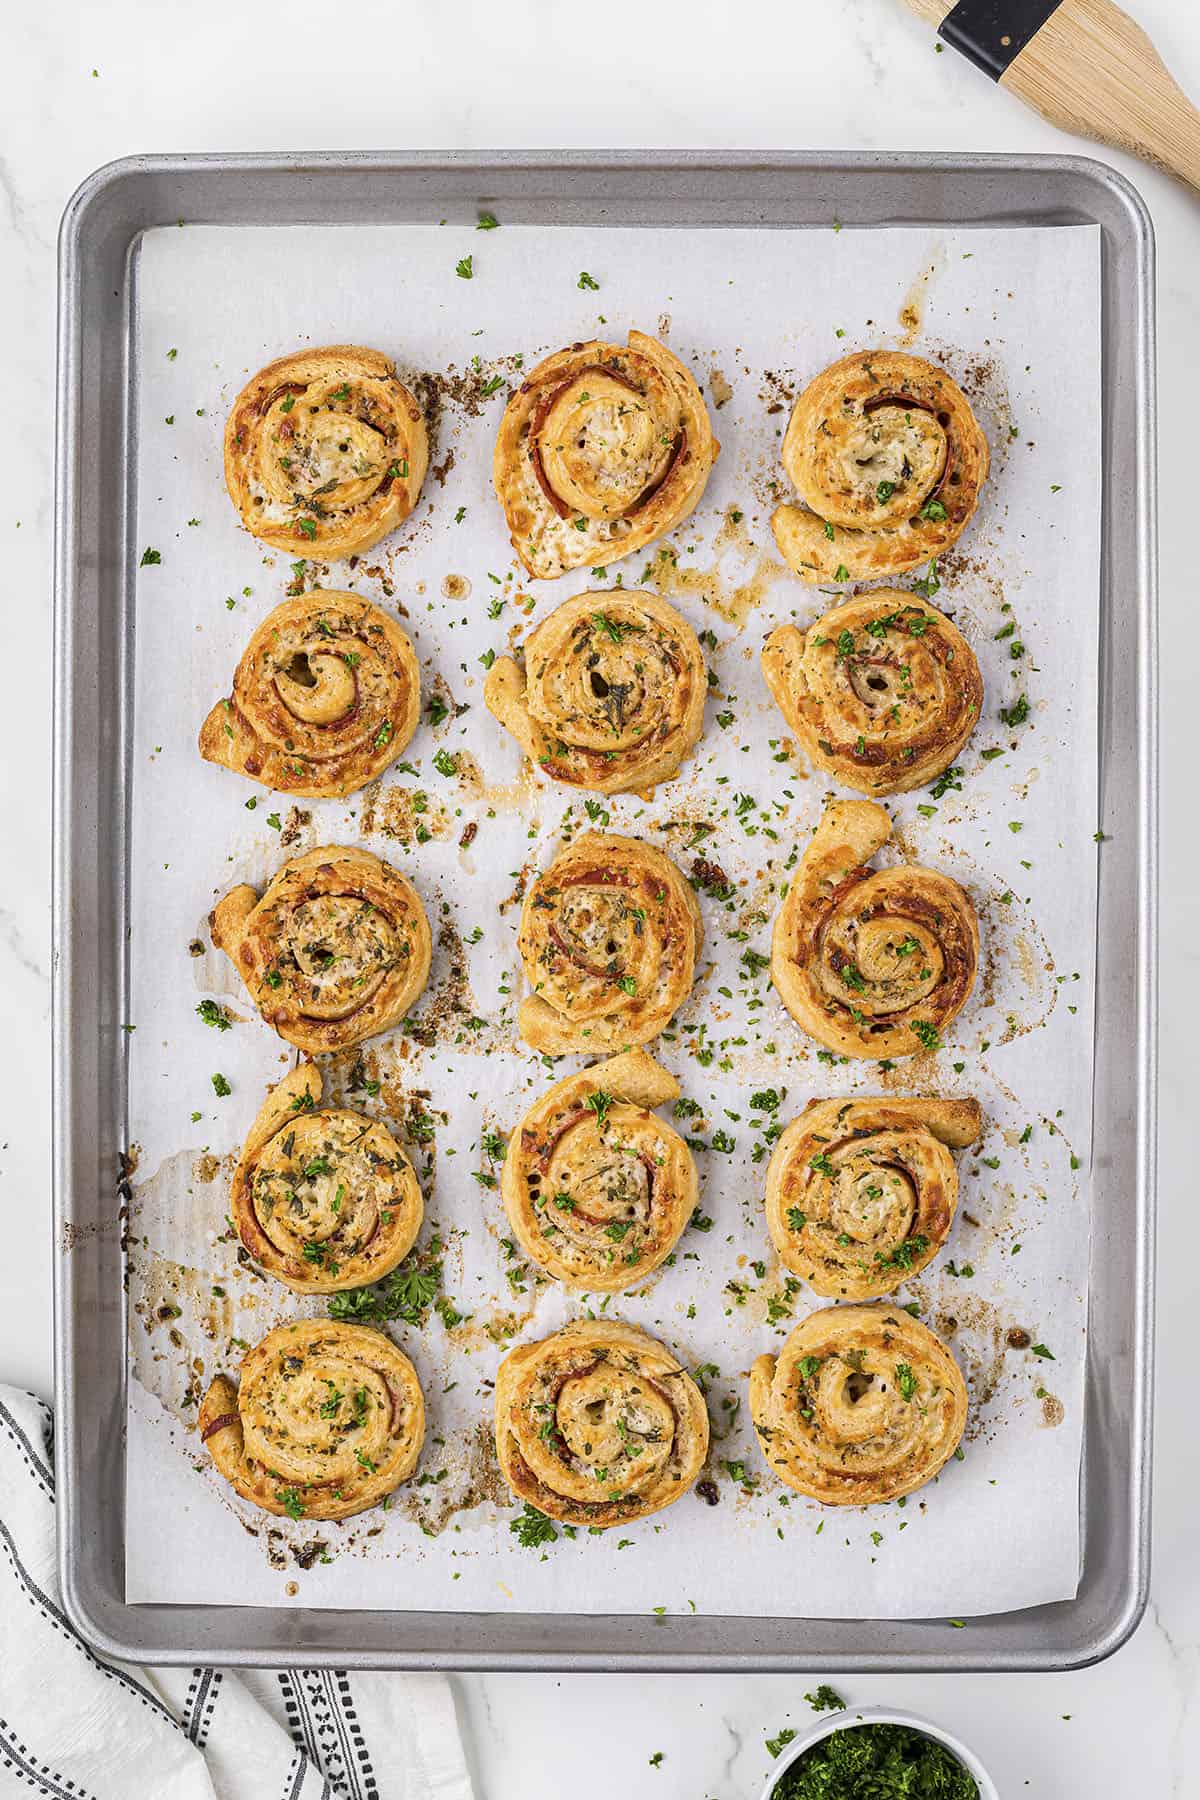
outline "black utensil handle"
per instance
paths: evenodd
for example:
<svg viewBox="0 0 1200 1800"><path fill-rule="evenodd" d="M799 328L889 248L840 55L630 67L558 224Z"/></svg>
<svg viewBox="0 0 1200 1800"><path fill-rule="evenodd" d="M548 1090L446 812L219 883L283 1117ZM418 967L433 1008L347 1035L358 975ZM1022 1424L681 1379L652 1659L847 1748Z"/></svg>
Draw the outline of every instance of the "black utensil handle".
<svg viewBox="0 0 1200 1800"><path fill-rule="evenodd" d="M999 81L1025 46L1057 9L1062 0L959 0L943 20L938 34L995 81Z"/></svg>

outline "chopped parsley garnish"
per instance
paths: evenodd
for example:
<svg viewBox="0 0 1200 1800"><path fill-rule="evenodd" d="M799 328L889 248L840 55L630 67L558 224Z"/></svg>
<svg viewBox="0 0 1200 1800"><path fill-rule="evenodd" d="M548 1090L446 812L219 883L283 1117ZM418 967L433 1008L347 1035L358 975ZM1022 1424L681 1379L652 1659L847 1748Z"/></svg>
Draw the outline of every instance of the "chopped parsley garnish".
<svg viewBox="0 0 1200 1800"><path fill-rule="evenodd" d="M535 1548L557 1541L558 1533L553 1523L547 1516L526 1502L521 1516L510 1521L509 1529L523 1547Z"/></svg>
<svg viewBox="0 0 1200 1800"><path fill-rule="evenodd" d="M198 1016L208 1025L222 1031L231 1029L231 1023L224 1011L216 1002L210 999L205 999L195 1009Z"/></svg>
<svg viewBox="0 0 1200 1800"><path fill-rule="evenodd" d="M600 284L586 271L580 271L577 285L580 289L587 290L598 291Z"/></svg>
<svg viewBox="0 0 1200 1800"><path fill-rule="evenodd" d="M471 279L473 275L473 255L468 255L458 261L456 265L456 274L463 279Z"/></svg>
<svg viewBox="0 0 1200 1800"><path fill-rule="evenodd" d="M595 1114L598 1127L602 1127L614 1102L613 1096L603 1090L597 1089L586 1096L586 1104Z"/></svg>
<svg viewBox="0 0 1200 1800"><path fill-rule="evenodd" d="M626 628L603 612L598 612L591 615L591 621L596 630L615 644L620 644L623 640Z"/></svg>
<svg viewBox="0 0 1200 1800"><path fill-rule="evenodd" d="M223 1074L218 1072L213 1074L211 1078L213 1088L217 1097L228 1097L232 1092L232 1088Z"/></svg>

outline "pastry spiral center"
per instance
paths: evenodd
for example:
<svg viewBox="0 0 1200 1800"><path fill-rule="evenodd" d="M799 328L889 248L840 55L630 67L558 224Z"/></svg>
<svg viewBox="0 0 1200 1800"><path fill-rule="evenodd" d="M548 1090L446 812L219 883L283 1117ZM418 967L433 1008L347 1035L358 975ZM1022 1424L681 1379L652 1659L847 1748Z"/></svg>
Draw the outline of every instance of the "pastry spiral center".
<svg viewBox="0 0 1200 1800"><path fill-rule="evenodd" d="M372 404L360 385L348 379L314 384L297 395L294 391L275 397L266 414L261 467L262 483L272 499L284 505L304 505L334 509L352 507L368 500L380 485L389 469L389 449L383 432L371 422Z"/></svg>
<svg viewBox="0 0 1200 1800"><path fill-rule="evenodd" d="M569 641L541 674L541 689L556 724L575 746L609 752L631 748L672 715L678 670L665 647L656 639L624 619L614 609L582 620Z"/></svg>
<svg viewBox="0 0 1200 1800"><path fill-rule="evenodd" d="M363 1248L378 1228L381 1205L401 1200L390 1178L393 1167L372 1144L372 1125L360 1118L326 1114L298 1115L295 1123L272 1139L260 1156L254 1179L254 1205L261 1227L279 1252L326 1266L330 1256L346 1257Z"/></svg>
<svg viewBox="0 0 1200 1800"><path fill-rule="evenodd" d="M913 1006L928 997L941 982L944 960L938 939L922 922L884 914L863 919L853 915L833 921L825 936L827 966L826 985L839 1001L866 1016L886 1015Z"/></svg>
<svg viewBox="0 0 1200 1800"><path fill-rule="evenodd" d="M916 1193L907 1172L878 1163L868 1155L854 1154L836 1166L828 1208L829 1223L835 1233L865 1245L880 1241L897 1242L907 1236L916 1212Z"/></svg>
<svg viewBox="0 0 1200 1800"><path fill-rule="evenodd" d="M814 1403L812 1427L813 1447L818 1460L831 1468L845 1468L848 1448L853 1448L854 1467L860 1470L887 1465L920 1436L921 1410L914 1397L904 1401L893 1366L870 1349L844 1357L836 1354L825 1359L811 1385Z"/></svg>
<svg viewBox="0 0 1200 1800"><path fill-rule="evenodd" d="M310 644L294 654L286 667L275 672L275 688L281 702L292 716L306 724L323 725L335 723L352 711L358 698L358 689L353 670L344 656Z"/></svg>
<svg viewBox="0 0 1200 1800"><path fill-rule="evenodd" d="M946 429L936 416L915 403L906 404L902 396L860 411L851 404L825 422L829 429L819 434L813 451L813 474L820 493L820 513L832 523L860 529L902 524L915 514L940 483L946 468L948 445Z"/></svg>
<svg viewBox="0 0 1200 1800"><path fill-rule="evenodd" d="M556 947L586 974L599 979L616 980L636 972L643 960L646 935L645 910L632 906L618 887L577 883L561 894L550 936Z"/></svg>
<svg viewBox="0 0 1200 1800"><path fill-rule="evenodd" d="M305 1355L284 1353L248 1383L244 1383L241 1398L246 1453L289 1481L322 1483L360 1479L369 1464L380 1465L386 1460L390 1440L404 1401L378 1369L339 1353L334 1345Z"/></svg>
<svg viewBox="0 0 1200 1800"><path fill-rule="evenodd" d="M646 395L613 374L595 367L583 371L562 387L551 402L536 437L546 482L568 510L594 520L618 518L629 512L646 493L660 484L670 465L677 427L662 420Z"/></svg>
<svg viewBox="0 0 1200 1800"><path fill-rule="evenodd" d="M644 1142L647 1116L632 1106L616 1106L601 1130L593 1114L568 1127L556 1142L540 1182L540 1194L545 1206L545 1216L573 1242L592 1247L621 1245L632 1228L647 1226L652 1196L655 1158Z"/></svg>
<svg viewBox="0 0 1200 1800"><path fill-rule="evenodd" d="M286 945L308 985L304 1010L314 1017L344 1018L364 1004L399 958L400 950L394 925L375 905L354 896L321 895L299 903L291 913L286 934Z"/></svg>
<svg viewBox="0 0 1200 1800"><path fill-rule="evenodd" d="M556 1411L556 1426L571 1456L594 1468L611 1468L649 1458L647 1465L663 1461L673 1434L674 1416L666 1399L647 1384L628 1374L603 1365L567 1381L559 1395Z"/></svg>

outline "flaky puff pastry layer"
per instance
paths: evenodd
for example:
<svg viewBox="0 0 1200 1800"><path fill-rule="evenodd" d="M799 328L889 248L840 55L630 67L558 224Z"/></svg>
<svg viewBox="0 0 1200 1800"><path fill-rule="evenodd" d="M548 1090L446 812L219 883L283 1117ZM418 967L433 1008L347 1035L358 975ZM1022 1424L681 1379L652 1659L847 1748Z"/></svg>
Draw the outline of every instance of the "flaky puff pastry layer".
<svg viewBox="0 0 1200 1800"><path fill-rule="evenodd" d="M322 846L287 862L273 877L261 897L249 884L238 885L220 900L210 916L211 940L233 960L259 1013L286 1041L311 1054L349 1047L398 1025L427 983L431 959L431 933L421 900L407 878L366 850Z"/></svg>
<svg viewBox="0 0 1200 1800"><path fill-rule="evenodd" d="M679 524L698 505L718 450L700 391L690 372L663 344L639 331L630 330L627 348L598 341L572 345L536 365L507 404L494 450L493 479L517 555L533 578L555 577L574 567L606 565L639 549Z"/></svg>
<svg viewBox="0 0 1200 1800"><path fill-rule="evenodd" d="M340 1519L372 1507L412 1475L419 1457L425 1432L425 1407L414 1366L385 1333L372 1327L318 1319L277 1326L244 1356L237 1385L225 1375L215 1377L201 1404L197 1430L220 1472L240 1496L270 1514L326 1520Z"/></svg>
<svg viewBox="0 0 1200 1800"><path fill-rule="evenodd" d="M509 1141L500 1189L512 1231L526 1254L553 1278L574 1289L615 1293L637 1284L666 1259L686 1227L698 1200L698 1181L692 1155L681 1137L652 1110L680 1097L679 1082L642 1049L629 1051L557 1082L530 1107Z"/></svg>
<svg viewBox="0 0 1200 1800"><path fill-rule="evenodd" d="M892 1500L916 1490L935 1476L958 1447L966 1421L968 1399L965 1381L951 1352L933 1332L900 1308L876 1305L831 1307L812 1314L793 1329L778 1356L762 1355L752 1365L749 1388L751 1416L766 1460L788 1487L826 1505L867 1505Z"/></svg>
<svg viewBox="0 0 1200 1800"><path fill-rule="evenodd" d="M501 1469L516 1498L565 1523L602 1529L631 1522L663 1509L683 1495L699 1475L708 1450L709 1422L701 1391L668 1349L646 1333L615 1320L580 1320L542 1341L514 1349L499 1366L495 1391L496 1446Z"/></svg>
<svg viewBox="0 0 1200 1800"><path fill-rule="evenodd" d="M257 373L236 398L225 428L224 449L226 486L244 525L255 537L294 556L338 561L367 550L404 521L416 504L427 469L429 440L419 402L397 376L392 360L375 350L349 344L298 351L276 360Z"/></svg>
<svg viewBox="0 0 1200 1800"><path fill-rule="evenodd" d="M903 573L942 554L959 538L977 505L990 463L987 441L962 390L944 370L907 352L876 350L851 353L819 374L796 400L783 443L782 464L804 505L784 503L773 513L772 528L783 559L804 580L815 582L871 580Z"/></svg>
<svg viewBox="0 0 1200 1800"><path fill-rule="evenodd" d="M263 1271L299 1294L330 1293L379 1280L397 1266L412 1247L423 1219L423 1203L418 1181L400 1145L383 1123L352 1110L322 1106L323 1080L317 1065L306 1061L271 1089L246 1139L231 1185L230 1212L243 1247Z"/></svg>
<svg viewBox="0 0 1200 1800"><path fill-rule="evenodd" d="M943 1031L964 1005L974 985L978 960L978 925L971 899L955 881L937 872L907 864L876 871L866 865L892 834L888 812L870 801L831 801L797 869L773 926L771 978L792 1019L827 1049L850 1057L897 1058L939 1049Z"/></svg>
<svg viewBox="0 0 1200 1800"><path fill-rule="evenodd" d="M661 1032L689 995L704 934L700 910L689 882L665 853L633 837L590 831L573 840L530 885L523 907L517 946L532 993L520 1001L518 1032L534 1049L554 1056L578 1051L600 1053L647 1043Z"/></svg>
<svg viewBox="0 0 1200 1800"><path fill-rule="evenodd" d="M953 763L980 718L984 687L975 655L958 629L934 607L901 590L876 589L837 606L803 630L789 623L776 627L766 639L761 660L764 680L809 761L850 787L879 797L927 784Z"/></svg>
<svg viewBox="0 0 1200 1800"><path fill-rule="evenodd" d="M216 704L202 726L198 744L203 757L280 792L311 797L341 797L355 792L377 776L407 747L420 719L420 675L414 648L404 630L377 606L347 591L316 590L283 602L267 615L249 640L235 671L232 696Z"/></svg>
<svg viewBox="0 0 1200 1800"><path fill-rule="evenodd" d="M958 1198L958 1176L950 1148L963 1148L977 1140L982 1120L977 1101L884 1097L814 1100L781 1134L768 1165L765 1202L768 1231L784 1265L823 1297L863 1302L891 1292L933 1260L949 1235Z"/></svg>
<svg viewBox="0 0 1200 1800"><path fill-rule="evenodd" d="M701 736L708 675L697 635L676 610L653 594L637 590L584 593L558 606L530 635L523 646L523 665L508 657L498 658L487 673L484 703L546 777L596 793L635 792L649 799L656 785L674 776Z"/></svg>

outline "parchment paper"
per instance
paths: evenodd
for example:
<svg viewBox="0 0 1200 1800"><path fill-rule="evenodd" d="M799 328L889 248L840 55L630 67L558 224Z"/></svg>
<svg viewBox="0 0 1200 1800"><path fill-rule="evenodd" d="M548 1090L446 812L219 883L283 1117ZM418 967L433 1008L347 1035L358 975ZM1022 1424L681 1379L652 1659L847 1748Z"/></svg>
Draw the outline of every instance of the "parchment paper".
<svg viewBox="0 0 1200 1800"><path fill-rule="evenodd" d="M146 236L137 263L138 546L162 555L138 571L134 711L130 1140L137 1165L130 1218L127 1590L130 1600L349 1607L956 1617L1067 1597L1076 1589L1087 1260L1095 891L1099 402L1098 233L1092 228L955 231L538 230L502 228L167 229ZM536 778L481 703L484 653L504 649L573 592L645 578L706 632L715 686L698 756L650 805L628 796L602 803L612 828L644 834L688 867L701 851L738 885L731 907L705 900L706 962L692 998L657 1052L703 1109L702 1229L688 1229L672 1268L604 1309L652 1330L708 1376L717 1505L695 1495L624 1531L523 1548L489 1448L492 1377L507 1346L546 1333L587 1307L513 1257L482 1132L508 1129L554 1074L515 1039L517 895L523 872L549 861L573 796ZM985 671L985 718L961 757L962 789L895 799L896 850L963 880L981 911L980 983L939 1056L897 1065L832 1064L790 1023L761 968L788 856L805 845L831 787L793 755L757 668L762 635L782 618L808 622L833 601L780 568L767 521L784 482L777 453L792 394L839 353L882 341L943 358L971 396L993 444L993 473L960 549L942 562L937 600L968 634ZM266 1520L232 1497L194 1435L195 1403L209 1380L278 1321L321 1310L241 1266L225 1220L231 1165L267 1087L293 1058L255 1015L227 962L209 947L205 916L219 893L318 843L363 843L407 871L422 893L438 939L420 1043L396 1034L367 1046L378 1095L351 1098L404 1127L414 1109L435 1120L434 1143L409 1143L443 1249L443 1290L468 1322L392 1328L422 1375L431 1419L419 1477L390 1506L341 1525ZM827 1512L782 1489L756 1449L744 1395L749 1363L819 1301L786 1289L762 1216L767 1126L821 1094L933 1091L979 1096L988 1126L976 1153L960 1156L961 1207L946 1251L896 1297L950 1338L973 1392L964 1456L906 1505ZM669 542L593 578L584 570L547 585L520 579L488 478L507 383L549 350L596 334L621 341L632 323L663 336L703 383L724 449L700 510ZM295 345L341 341L392 353L438 414L430 477L414 519L355 566L297 568L241 531L222 486L220 434L231 397L258 366ZM401 767L349 802L291 802L199 761L195 734L256 624L293 584L348 586L400 611L448 719L422 725ZM479 777L439 773L436 750L471 753ZM194 1010L212 995L237 1022L218 1034ZM1030 719L1009 729L997 715L1024 693ZM345 1094L351 1055L331 1065L331 1094ZM785 1097L775 1116L752 1104L770 1087Z"/></svg>

